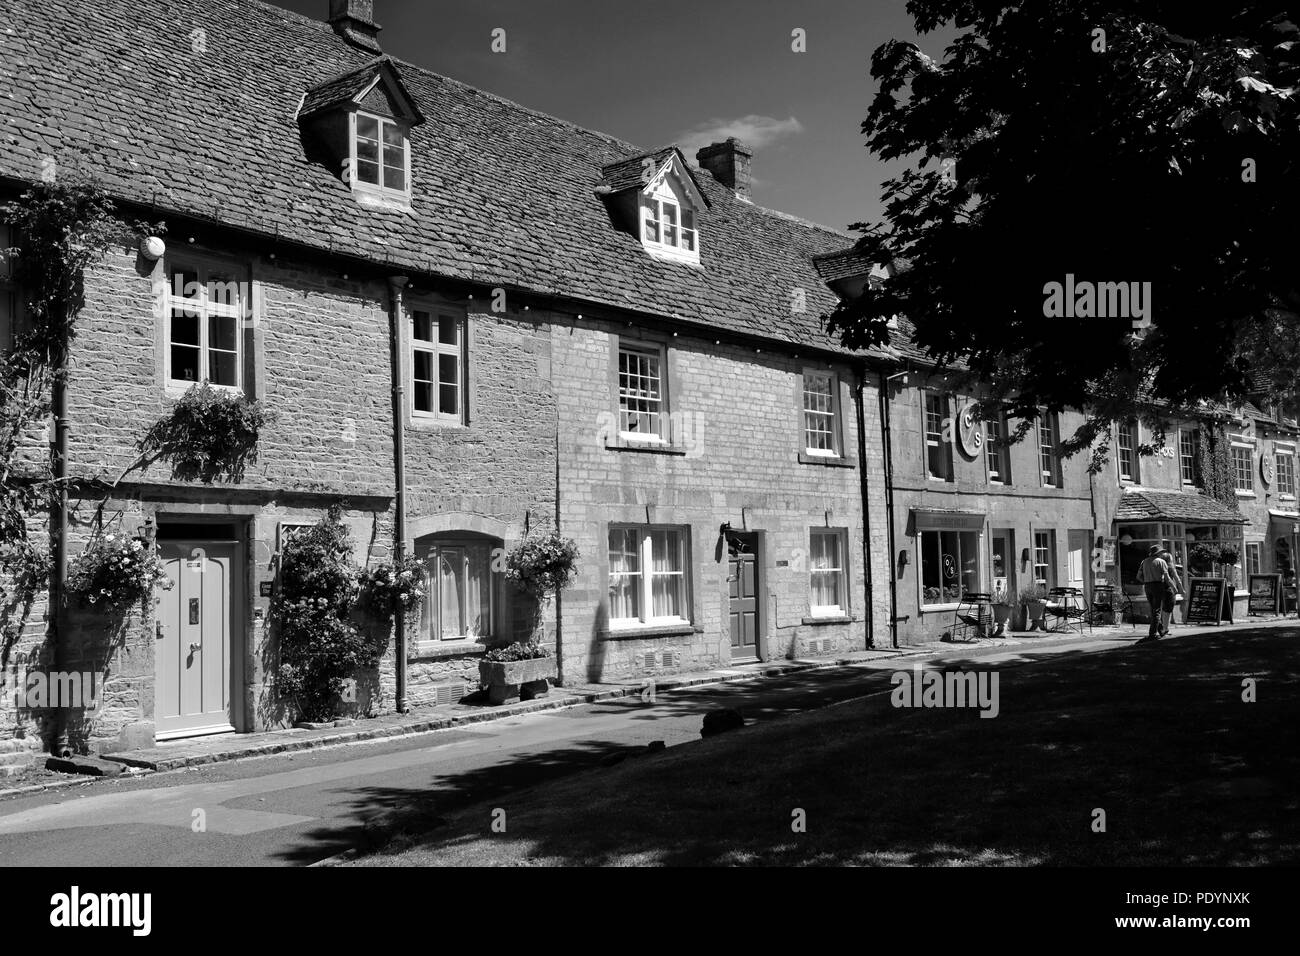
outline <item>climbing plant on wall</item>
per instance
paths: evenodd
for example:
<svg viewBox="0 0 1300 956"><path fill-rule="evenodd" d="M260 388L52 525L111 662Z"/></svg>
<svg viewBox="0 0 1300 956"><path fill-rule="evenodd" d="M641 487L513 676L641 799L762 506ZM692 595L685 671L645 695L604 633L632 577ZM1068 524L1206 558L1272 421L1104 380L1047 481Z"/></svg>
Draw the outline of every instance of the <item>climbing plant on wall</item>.
<svg viewBox="0 0 1300 956"><path fill-rule="evenodd" d="M368 631L352 618L359 596L359 572L352 560L352 546L349 530L342 520L342 509L335 505L320 522L289 539L280 556L279 582L271 613L277 629L279 646L278 693L296 702L302 717L310 721L331 719L348 679L360 668L374 668L387 645L389 633L386 629Z"/></svg>
<svg viewBox="0 0 1300 956"><path fill-rule="evenodd" d="M49 422L53 390L66 382L68 349L76 334L77 318L84 304L84 275L113 245L129 236L132 229L115 218L113 204L96 181L71 173L34 186L0 208L0 220L10 228L15 245L2 250L22 302L12 349L0 356L0 590L5 611L17 604L29 605L34 595L48 584L52 565L49 551L34 544L29 534L33 526L53 517L60 491L55 480L57 450L53 445L47 458L33 451L47 440L37 433Z"/></svg>
<svg viewBox="0 0 1300 956"><path fill-rule="evenodd" d="M1235 510L1239 510L1235 486L1235 476L1230 455L1230 442L1223 422L1205 422L1198 430L1199 438L1197 450L1198 468L1205 494Z"/></svg>

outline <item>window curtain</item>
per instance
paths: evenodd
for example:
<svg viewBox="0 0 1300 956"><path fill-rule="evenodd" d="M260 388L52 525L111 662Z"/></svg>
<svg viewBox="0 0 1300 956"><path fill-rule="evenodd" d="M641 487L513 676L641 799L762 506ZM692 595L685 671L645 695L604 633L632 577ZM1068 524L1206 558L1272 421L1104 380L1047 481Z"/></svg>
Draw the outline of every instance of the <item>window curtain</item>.
<svg viewBox="0 0 1300 956"><path fill-rule="evenodd" d="M682 564L679 553L680 535L674 531L661 530L651 532L652 568L652 602L653 616L657 618L682 616L681 586L682 582Z"/></svg>

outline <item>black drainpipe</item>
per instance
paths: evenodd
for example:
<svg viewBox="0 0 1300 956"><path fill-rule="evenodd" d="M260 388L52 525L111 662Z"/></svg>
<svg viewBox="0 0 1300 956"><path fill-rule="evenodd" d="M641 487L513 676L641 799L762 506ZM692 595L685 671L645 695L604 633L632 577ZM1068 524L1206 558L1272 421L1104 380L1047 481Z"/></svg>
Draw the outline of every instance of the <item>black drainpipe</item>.
<svg viewBox="0 0 1300 956"><path fill-rule="evenodd" d="M886 499L887 521L889 579L890 587L890 631L892 648L898 649L898 620L897 585L895 535L894 489L892 475L892 447L890 417L889 380L883 368L880 373L880 399L882 433L884 453L884 474Z"/></svg>
<svg viewBox="0 0 1300 956"><path fill-rule="evenodd" d="M860 476L860 489L863 513L862 553L865 571L866 649L874 648L873 567L870 544L870 499L867 469L866 436L864 404L864 390L866 375L865 363L857 362L854 396L858 441L858 464Z"/></svg>
<svg viewBox="0 0 1300 956"><path fill-rule="evenodd" d="M399 564L406 558L406 540L407 536L405 488L404 394L402 369L401 336L403 291L410 279L403 276L389 277L390 303L390 345L395 483L395 516L394 541L395 563ZM395 615L396 710L400 713L407 713L407 642L405 612L399 606Z"/></svg>
<svg viewBox="0 0 1300 956"><path fill-rule="evenodd" d="M56 490L56 514L52 529L52 586L49 597L49 620L53 638L51 648L52 670L57 673L69 670L64 637L62 633L65 616L68 565L67 550L69 515L67 482L69 445L68 394L68 339L65 331L59 344L52 387L52 410L55 423L55 448L51 471ZM53 723L50 738L50 753L59 756L69 756L67 709L57 708L52 711Z"/></svg>

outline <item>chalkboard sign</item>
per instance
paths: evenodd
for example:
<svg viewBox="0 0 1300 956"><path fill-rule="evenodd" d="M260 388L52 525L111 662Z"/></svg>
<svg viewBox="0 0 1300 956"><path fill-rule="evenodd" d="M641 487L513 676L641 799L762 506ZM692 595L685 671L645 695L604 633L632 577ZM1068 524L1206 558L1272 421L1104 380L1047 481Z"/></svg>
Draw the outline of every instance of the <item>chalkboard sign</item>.
<svg viewBox="0 0 1300 956"><path fill-rule="evenodd" d="M1281 585L1281 574L1250 574L1249 579L1249 597L1248 614L1280 613Z"/></svg>
<svg viewBox="0 0 1300 956"><path fill-rule="evenodd" d="M1225 578L1189 578L1189 599L1186 623L1203 623L1220 624L1222 620Z"/></svg>

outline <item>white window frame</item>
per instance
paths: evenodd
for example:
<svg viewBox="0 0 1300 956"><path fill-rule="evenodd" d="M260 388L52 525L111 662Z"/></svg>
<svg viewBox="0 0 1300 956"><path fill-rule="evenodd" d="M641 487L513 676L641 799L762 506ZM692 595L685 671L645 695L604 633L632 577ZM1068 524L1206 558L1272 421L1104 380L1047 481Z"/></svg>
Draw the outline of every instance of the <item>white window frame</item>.
<svg viewBox="0 0 1300 956"><path fill-rule="evenodd" d="M1032 538L1032 574L1031 579L1034 584L1049 589L1056 586L1056 547L1055 534L1053 529L1034 530ZM1044 575L1040 580L1039 573L1039 568L1046 568ZM1040 546L1040 537L1046 542L1044 546Z"/></svg>
<svg viewBox="0 0 1300 956"><path fill-rule="evenodd" d="M468 317L465 309L417 300L407 304L407 373L410 393L409 412L412 420L458 425L466 424L469 390ZM458 378L457 387L458 408L455 413L441 412L440 356L455 357ZM416 352L430 355L432 381L432 409L427 411L416 408ZM429 315L431 340L416 338L416 312L425 313ZM451 319L457 331L455 344L441 342L439 336L444 319Z"/></svg>
<svg viewBox="0 0 1300 956"><path fill-rule="evenodd" d="M1197 428L1180 428L1178 439L1178 459L1180 483L1187 488L1196 486L1196 478L1195 469L1197 445L1199 438ZM1186 441L1191 444L1190 454L1186 453L1184 446Z"/></svg>
<svg viewBox="0 0 1300 956"><path fill-rule="evenodd" d="M1011 485L1010 447L1001 443L1006 439L1008 431L1005 412L998 410L994 415L985 421L985 454L987 481L992 484Z"/></svg>
<svg viewBox="0 0 1300 956"><path fill-rule="evenodd" d="M1260 541L1244 542L1242 561L1244 568L1245 580L1244 585L1249 586L1249 575L1254 574L1261 574L1263 565L1263 550L1264 542ZM1255 558L1252 562L1252 552Z"/></svg>
<svg viewBox="0 0 1300 956"><path fill-rule="evenodd" d="M429 632L420 636L416 650L430 649L456 643L476 643L482 639L491 639L497 636L501 623L501 593L503 576L492 568L492 551L501 544L491 539L467 537L463 538L450 537L445 539L439 538L429 545L421 560L425 568L425 599L428 603L430 626ZM465 633L457 635L442 636L442 615L439 564L444 555L449 555L459 560L458 573L463 576L459 590L460 600L459 619L464 621L467 616L464 604L467 592L469 559L467 553L470 548L485 548L489 551L486 565L489 621L483 633Z"/></svg>
<svg viewBox="0 0 1300 956"><path fill-rule="evenodd" d="M210 387L241 394L245 388L245 326L251 304L247 297L251 295L251 287L245 278L248 269L235 264L220 262L200 256L179 255L165 259L163 280L166 284L164 295L164 376L168 389L186 389L205 381ZM235 338L234 363L236 380L234 384L212 383L206 374L210 366L209 319L214 316L235 319ZM198 327L199 377L193 380L174 377L172 355L173 347L195 348L187 343L173 343L173 311L178 308L186 312L197 311ZM238 300L234 305L212 300L210 294L215 284L211 277L213 273L224 274L233 277ZM175 272L182 269L195 271L200 289L198 298L175 296Z"/></svg>
<svg viewBox="0 0 1300 956"><path fill-rule="evenodd" d="M615 372L616 377L617 425L620 440L626 443L666 444L669 439L670 408L669 404L667 347L661 344L631 341L619 339ZM623 365L624 354L644 361L653 362L657 367L657 373L653 378L629 371L629 375L641 380L657 382L658 389L657 398L641 392L646 390L625 389ZM626 426L630 416L644 414L657 416L655 430L651 432L629 430ZM624 402L658 404L658 412L648 408L638 411L631 411Z"/></svg>
<svg viewBox="0 0 1300 956"><path fill-rule="evenodd" d="M1038 465L1041 487L1058 488L1063 487L1062 465L1057 447L1059 443L1059 421L1056 413L1040 412L1036 429L1038 440ZM1050 471L1043 466L1045 462L1050 467Z"/></svg>
<svg viewBox="0 0 1300 956"><path fill-rule="evenodd" d="M811 528L809 539L809 599L810 615L814 617L848 617L847 549L845 545L846 534L843 529L819 528ZM813 585L814 574L834 574L836 581L836 592L839 597L840 603L832 605L820 605L813 603L813 597L816 593L816 589ZM813 568L813 555L817 552L812 543L819 537L830 538L834 543L833 566L826 568Z"/></svg>
<svg viewBox="0 0 1300 956"><path fill-rule="evenodd" d="M1296 475L1296 449L1294 445L1274 442L1274 455L1276 476L1275 481L1279 497L1287 499L1293 499L1297 498ZM1284 470L1288 480L1284 482ZM1285 470L1283 466L1284 460L1286 464Z"/></svg>
<svg viewBox="0 0 1300 956"><path fill-rule="evenodd" d="M803 433L805 454L818 457L837 458L842 457L840 442L839 402L838 398L839 380L835 372L830 370L804 369L802 376ZM828 435L830 448L815 447L810 439L815 435ZM825 397L828 408L809 408L809 396ZM810 379L825 382L827 391L823 392L809 389ZM809 428L815 421L825 423L825 430Z"/></svg>
<svg viewBox="0 0 1300 956"><path fill-rule="evenodd" d="M1251 443L1233 439L1230 444L1230 462L1233 468L1234 488L1237 495L1242 496L1253 496L1255 487L1254 483L1255 461L1255 446ZM1245 459L1244 473L1239 466L1239 454L1244 455ZM1243 488L1242 481L1243 475L1247 486Z"/></svg>
<svg viewBox="0 0 1300 956"><path fill-rule="evenodd" d="M647 195L642 209L641 234L642 241L648 245L667 251L675 255L695 259L699 254L699 232L694 211L678 200L656 195ZM669 242L665 237L670 229L675 230L675 241ZM690 220L691 226L686 225L687 216ZM671 211L672 217L671 224L668 216Z"/></svg>
<svg viewBox="0 0 1300 956"><path fill-rule="evenodd" d="M612 523L607 528L605 546L608 554L610 536L615 533L634 532L638 534L638 563L636 572L614 572L611 568L607 569L607 587L612 590L613 576L618 575L638 578L639 617L635 618L615 618L610 606L609 628L613 630L666 626L685 626L690 624L691 600L690 572L691 564L691 545L688 526L671 525L639 525ZM667 575L681 578L680 605L685 615L661 616L657 617L652 614L655 577L667 576L653 571L653 535L660 532L675 533L678 537L677 555L681 566Z"/></svg>
<svg viewBox="0 0 1300 956"><path fill-rule="evenodd" d="M952 402L949 395L939 390L923 389L921 393L923 436L923 468L927 480L949 483L955 479L955 466L951 440L944 440L944 429L952 427ZM933 474L930 467L930 448L939 448L945 456L946 475L942 476ZM939 431L931 432L931 418L930 405L932 398L940 402Z"/></svg>
<svg viewBox="0 0 1300 956"><path fill-rule="evenodd" d="M354 108L349 114L349 153L350 185L353 191L408 202L412 194L409 127L403 121ZM379 183L364 182L360 176L358 153L359 132L357 120L362 117L378 121L378 159ZM401 132L402 139L404 188L398 189L384 184L384 170L391 167L384 163L384 124L393 126Z"/></svg>
<svg viewBox="0 0 1300 956"><path fill-rule="evenodd" d="M1116 423L1116 458L1118 477L1121 482L1140 483L1140 470L1137 451L1140 441L1139 425L1136 421ZM1129 437L1127 446L1125 442L1126 435ZM1127 471L1125 463L1126 456L1128 460Z"/></svg>

